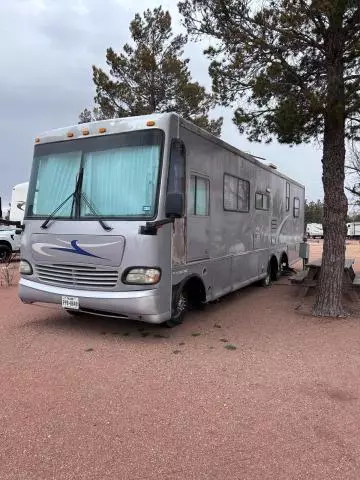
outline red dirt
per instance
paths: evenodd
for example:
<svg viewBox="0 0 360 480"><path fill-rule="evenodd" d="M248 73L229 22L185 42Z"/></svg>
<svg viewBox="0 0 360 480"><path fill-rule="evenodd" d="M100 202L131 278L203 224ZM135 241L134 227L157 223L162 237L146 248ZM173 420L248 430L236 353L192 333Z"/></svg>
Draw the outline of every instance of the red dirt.
<svg viewBox="0 0 360 480"><path fill-rule="evenodd" d="M0 404L0 480L98 480L180 480L225 479L248 480L358 480L360 476L360 382L360 317L356 316L343 320L320 320L298 312L297 287L290 286L285 278L268 289L253 286L231 295L201 312L190 314L183 325L172 330L142 324L92 318L72 318L57 308L21 305L15 287L0 289L0 375L1 381ZM359 243L347 251L360 260ZM226 344L236 345L236 350L225 349Z"/></svg>

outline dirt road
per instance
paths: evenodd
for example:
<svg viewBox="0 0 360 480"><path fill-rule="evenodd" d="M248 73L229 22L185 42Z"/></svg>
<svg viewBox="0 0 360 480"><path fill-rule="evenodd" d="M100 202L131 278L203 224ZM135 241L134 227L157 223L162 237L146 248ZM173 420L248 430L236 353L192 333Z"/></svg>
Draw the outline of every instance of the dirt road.
<svg viewBox="0 0 360 480"><path fill-rule="evenodd" d="M135 323L89 318L72 318L57 308L22 305L17 299L16 287L0 289L1 320L0 377L0 480L108 480L209 480L301 480L357 480L360 476L360 319L357 315L345 320L319 320L304 314L297 306L296 289L284 279L268 290L253 286L208 307L202 312L191 314L182 326L172 330Z"/></svg>

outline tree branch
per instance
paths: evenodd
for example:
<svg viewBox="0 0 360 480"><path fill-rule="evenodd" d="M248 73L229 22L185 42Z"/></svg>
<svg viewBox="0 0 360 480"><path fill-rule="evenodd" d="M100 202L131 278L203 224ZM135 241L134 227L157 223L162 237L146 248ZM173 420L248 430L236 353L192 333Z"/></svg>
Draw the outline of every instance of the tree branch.
<svg viewBox="0 0 360 480"><path fill-rule="evenodd" d="M344 81L355 80L359 80L360 82L360 73L358 74L351 75L344 77Z"/></svg>
<svg viewBox="0 0 360 480"><path fill-rule="evenodd" d="M360 5L358 5L358 6L354 13L352 17L350 17L346 23L345 30L346 33L353 32L354 28L357 24L360 24Z"/></svg>
<svg viewBox="0 0 360 480"><path fill-rule="evenodd" d="M321 16L321 14L316 14L312 7L314 6L312 4L308 6L308 3L304 0L299 0L300 5L307 11L309 17L311 17L314 22L315 26L320 30L322 34L324 34L326 30L326 26Z"/></svg>
<svg viewBox="0 0 360 480"><path fill-rule="evenodd" d="M253 43L254 51L258 50L259 42L262 46L265 57L262 63L266 64L269 60L273 61L273 57L279 60L284 69L288 71L292 76L304 95L310 97L312 96L312 92L306 85L306 83L302 77L288 62L283 55L286 50L282 47L275 46L264 39L264 32L262 36L257 35L256 29L260 29L267 34L271 34L274 29L278 33L280 32L272 24L270 28L260 23L247 15L242 14L238 22L234 22L235 15L230 14L228 6L225 0L221 0L222 12L226 17L226 21L230 26L228 30L236 32L239 31L246 35L248 39L251 39ZM198 33L203 33L207 35L211 35L220 40L224 40L224 35L221 35L213 30L211 31L200 26L198 29ZM268 50L269 54L266 54L266 50ZM283 34L288 32L281 31ZM253 28L250 27L255 27L255 33ZM196 23L195 19L192 20ZM279 49L282 48L283 52Z"/></svg>

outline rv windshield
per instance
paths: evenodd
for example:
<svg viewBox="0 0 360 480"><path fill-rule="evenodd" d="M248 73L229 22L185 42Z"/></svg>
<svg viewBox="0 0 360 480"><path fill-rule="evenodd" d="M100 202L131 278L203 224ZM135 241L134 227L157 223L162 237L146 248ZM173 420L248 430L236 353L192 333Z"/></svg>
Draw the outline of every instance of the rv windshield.
<svg viewBox="0 0 360 480"><path fill-rule="evenodd" d="M27 217L45 217L52 213L74 190L79 170L83 167L83 179L81 189L81 204L75 207L70 200L57 213L55 218L87 218L96 217L95 212L100 217L153 217L156 210L156 201L158 189L163 135L161 131L149 130L129 133L44 144L36 147L30 184ZM89 202L84 202L84 196Z"/></svg>

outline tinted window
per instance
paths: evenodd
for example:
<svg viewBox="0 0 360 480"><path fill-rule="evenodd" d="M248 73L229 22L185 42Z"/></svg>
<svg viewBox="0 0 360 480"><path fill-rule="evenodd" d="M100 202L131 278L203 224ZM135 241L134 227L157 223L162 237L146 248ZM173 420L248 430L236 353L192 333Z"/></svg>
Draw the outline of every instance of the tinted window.
<svg viewBox="0 0 360 480"><path fill-rule="evenodd" d="M209 193L210 191L209 180L198 176L192 175L190 179L189 205L188 211L190 215L194 215L205 216L209 215Z"/></svg>
<svg viewBox="0 0 360 480"><path fill-rule="evenodd" d="M288 182L286 182L286 211L289 211L290 209L290 183Z"/></svg>
<svg viewBox="0 0 360 480"><path fill-rule="evenodd" d="M295 218L298 218L300 215L300 202L299 198L295 197L294 199L293 214Z"/></svg>
<svg viewBox="0 0 360 480"><path fill-rule="evenodd" d="M255 208L259 210L269 210L270 204L270 199L269 195L257 192L255 196Z"/></svg>
<svg viewBox="0 0 360 480"><path fill-rule="evenodd" d="M224 210L230 211L249 212L249 203L250 185L248 181L235 177L231 175L225 174L224 177Z"/></svg>

